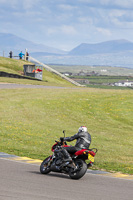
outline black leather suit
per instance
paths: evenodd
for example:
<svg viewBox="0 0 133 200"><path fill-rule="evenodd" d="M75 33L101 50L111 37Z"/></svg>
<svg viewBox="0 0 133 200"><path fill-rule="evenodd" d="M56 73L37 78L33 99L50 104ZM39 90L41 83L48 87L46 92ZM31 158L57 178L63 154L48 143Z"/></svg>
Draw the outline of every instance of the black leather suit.
<svg viewBox="0 0 133 200"><path fill-rule="evenodd" d="M79 132L73 136L69 137L65 137L64 140L65 141L71 142L72 141L76 139L77 139L76 145L74 146L67 147L63 147L63 149L67 150L68 153L72 154L79 150L84 149L88 149L91 143L91 135L87 132L82 132L84 131L80 132ZM66 157L68 157L67 154Z"/></svg>

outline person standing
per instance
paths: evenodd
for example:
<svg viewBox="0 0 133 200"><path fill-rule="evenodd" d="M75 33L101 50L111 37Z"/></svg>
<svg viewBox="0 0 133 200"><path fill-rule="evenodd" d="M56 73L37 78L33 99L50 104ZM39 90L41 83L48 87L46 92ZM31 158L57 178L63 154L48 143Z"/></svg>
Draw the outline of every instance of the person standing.
<svg viewBox="0 0 133 200"><path fill-rule="evenodd" d="M19 57L21 60L24 55L22 52L22 50L19 54Z"/></svg>
<svg viewBox="0 0 133 200"><path fill-rule="evenodd" d="M30 53L26 52L26 60L28 61L29 54Z"/></svg>
<svg viewBox="0 0 133 200"><path fill-rule="evenodd" d="M9 57L12 58L13 54L13 52L11 50L9 53Z"/></svg>

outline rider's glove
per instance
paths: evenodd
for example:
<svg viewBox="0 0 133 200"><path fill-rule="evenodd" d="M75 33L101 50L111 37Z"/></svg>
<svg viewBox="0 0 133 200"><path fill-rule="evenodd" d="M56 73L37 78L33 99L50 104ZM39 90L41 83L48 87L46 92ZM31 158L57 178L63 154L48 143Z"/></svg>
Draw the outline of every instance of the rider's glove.
<svg viewBox="0 0 133 200"><path fill-rule="evenodd" d="M63 142L64 141L64 137L60 137L60 141Z"/></svg>

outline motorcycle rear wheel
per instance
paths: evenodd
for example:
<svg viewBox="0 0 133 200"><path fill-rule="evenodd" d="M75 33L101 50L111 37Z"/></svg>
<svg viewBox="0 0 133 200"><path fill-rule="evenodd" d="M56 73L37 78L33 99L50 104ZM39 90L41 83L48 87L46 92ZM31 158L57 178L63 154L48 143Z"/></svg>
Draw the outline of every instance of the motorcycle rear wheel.
<svg viewBox="0 0 133 200"><path fill-rule="evenodd" d="M71 169L69 173L70 178L73 179L81 179L79 178L83 177L87 170L87 165L83 160L79 159L78 159L74 161L77 168L76 170Z"/></svg>
<svg viewBox="0 0 133 200"><path fill-rule="evenodd" d="M48 174L51 170L50 171L49 161L49 157L48 157L41 163L40 168L40 172L43 174Z"/></svg>

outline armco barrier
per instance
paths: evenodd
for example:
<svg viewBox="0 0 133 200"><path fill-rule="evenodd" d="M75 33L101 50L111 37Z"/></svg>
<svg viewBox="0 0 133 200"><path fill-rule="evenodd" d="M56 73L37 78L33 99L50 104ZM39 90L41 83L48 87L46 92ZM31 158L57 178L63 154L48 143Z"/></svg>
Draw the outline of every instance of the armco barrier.
<svg viewBox="0 0 133 200"><path fill-rule="evenodd" d="M73 80L69 78L57 71L47 65L42 63L30 56L28 57L29 59L28 60L33 63L38 64L44 67L45 69L58 75L64 79L68 81L77 86L83 87L85 85L82 85Z"/></svg>

